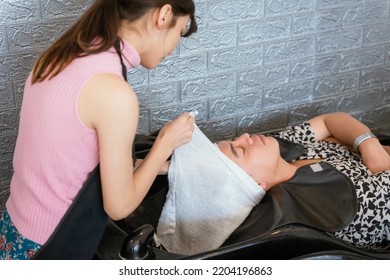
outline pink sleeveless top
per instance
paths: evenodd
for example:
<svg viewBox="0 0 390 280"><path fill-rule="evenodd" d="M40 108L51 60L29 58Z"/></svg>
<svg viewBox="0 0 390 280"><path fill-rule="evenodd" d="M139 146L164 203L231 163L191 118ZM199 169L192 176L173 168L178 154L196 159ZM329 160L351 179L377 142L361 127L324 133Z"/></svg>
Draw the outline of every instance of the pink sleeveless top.
<svg viewBox="0 0 390 280"><path fill-rule="evenodd" d="M10 187L10 195L6 203L6 207L12 220L16 227L23 236L39 244L44 244L53 232L91 172L97 166L99 159L97 133L83 124L78 113L78 102L79 96L87 81L97 74L106 73L112 73L122 76L122 69L118 55L113 48L105 52L76 59L58 75L51 79L31 85L31 74L26 82L21 111L19 131L15 149L13 162L14 172ZM140 57L133 47L125 42L122 50L123 60L127 69L137 66L140 62Z"/></svg>

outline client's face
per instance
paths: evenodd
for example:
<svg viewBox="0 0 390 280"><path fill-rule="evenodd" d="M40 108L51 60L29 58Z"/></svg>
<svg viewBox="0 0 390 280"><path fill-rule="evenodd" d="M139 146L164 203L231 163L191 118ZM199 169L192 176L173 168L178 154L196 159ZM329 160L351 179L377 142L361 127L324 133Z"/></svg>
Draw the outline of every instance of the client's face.
<svg viewBox="0 0 390 280"><path fill-rule="evenodd" d="M263 174L272 173L272 169L276 166L277 161L279 158L279 146L278 142L275 138L262 135L254 135L250 136L247 132L232 141L222 141L217 144L220 150L229 158L244 170L258 182L262 181L264 177Z"/></svg>

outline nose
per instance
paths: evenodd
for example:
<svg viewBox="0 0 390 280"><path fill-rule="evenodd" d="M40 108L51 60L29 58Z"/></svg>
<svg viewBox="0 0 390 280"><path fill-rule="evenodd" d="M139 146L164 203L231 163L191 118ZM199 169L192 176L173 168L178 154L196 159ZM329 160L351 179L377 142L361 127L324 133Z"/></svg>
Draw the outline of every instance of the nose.
<svg viewBox="0 0 390 280"><path fill-rule="evenodd" d="M244 133L235 140L236 144L247 144L252 145L253 143L253 141L248 133Z"/></svg>

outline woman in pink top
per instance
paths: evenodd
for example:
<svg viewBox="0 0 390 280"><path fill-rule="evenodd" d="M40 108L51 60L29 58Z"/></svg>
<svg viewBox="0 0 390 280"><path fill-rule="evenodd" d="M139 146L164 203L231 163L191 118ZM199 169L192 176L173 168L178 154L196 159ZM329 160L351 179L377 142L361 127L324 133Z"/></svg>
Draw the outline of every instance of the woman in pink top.
<svg viewBox="0 0 390 280"><path fill-rule="evenodd" d="M174 149L190 141L192 136L194 119L186 112L162 128L151 151L143 161L133 168L132 148L138 125L139 107L137 96L126 80L126 71L139 64L150 69L155 68L165 57L173 52L181 37L189 36L197 30L193 0L96 0L76 23L41 55L26 82L21 112L19 132L14 155L14 171L5 210L0 214L0 259L30 259L50 237L91 172L99 163L100 167L104 210L113 221L125 218L140 204L158 174L167 170L167 160Z"/></svg>

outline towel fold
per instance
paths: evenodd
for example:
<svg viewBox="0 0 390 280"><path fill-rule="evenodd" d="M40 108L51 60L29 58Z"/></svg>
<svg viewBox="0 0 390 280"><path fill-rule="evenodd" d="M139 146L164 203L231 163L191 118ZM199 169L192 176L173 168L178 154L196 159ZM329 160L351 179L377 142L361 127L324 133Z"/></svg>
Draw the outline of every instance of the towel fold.
<svg viewBox="0 0 390 280"><path fill-rule="evenodd" d="M245 219L255 205L259 203L265 192L249 175L220 151L218 147L209 140L196 125L191 142L176 149L172 156L168 174L169 188L165 204L160 217L157 229L157 237L167 250L179 254L190 255L218 248Z"/></svg>

